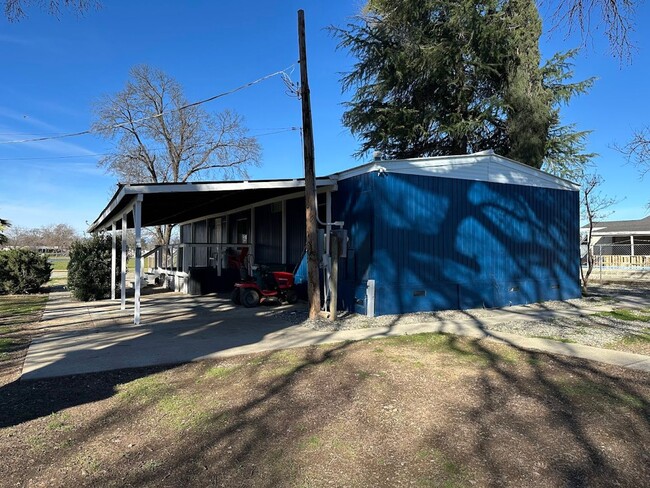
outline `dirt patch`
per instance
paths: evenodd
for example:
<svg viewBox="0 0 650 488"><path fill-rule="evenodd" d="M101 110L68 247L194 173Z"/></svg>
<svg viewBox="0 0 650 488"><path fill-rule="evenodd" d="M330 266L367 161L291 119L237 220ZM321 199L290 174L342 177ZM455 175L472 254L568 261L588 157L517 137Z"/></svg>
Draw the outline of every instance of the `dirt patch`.
<svg viewBox="0 0 650 488"><path fill-rule="evenodd" d="M6 486L269 486L641 486L650 476L650 376L646 373L525 351L494 343L444 335L423 334L379 340L288 350L164 368L131 370L30 382L16 382L0 388L0 468Z"/></svg>

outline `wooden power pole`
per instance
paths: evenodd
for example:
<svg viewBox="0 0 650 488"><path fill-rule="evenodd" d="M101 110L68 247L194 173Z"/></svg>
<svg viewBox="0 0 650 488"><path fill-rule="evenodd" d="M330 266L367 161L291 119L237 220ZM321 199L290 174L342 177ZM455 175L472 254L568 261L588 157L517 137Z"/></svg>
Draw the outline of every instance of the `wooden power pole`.
<svg viewBox="0 0 650 488"><path fill-rule="evenodd" d="M317 217L314 145L309 86L308 81L304 12L301 8L298 12L299 61L300 65L300 92L302 104L303 137L304 151L305 185L306 227L306 244L309 314L310 320L318 317L320 310L320 294L317 233Z"/></svg>

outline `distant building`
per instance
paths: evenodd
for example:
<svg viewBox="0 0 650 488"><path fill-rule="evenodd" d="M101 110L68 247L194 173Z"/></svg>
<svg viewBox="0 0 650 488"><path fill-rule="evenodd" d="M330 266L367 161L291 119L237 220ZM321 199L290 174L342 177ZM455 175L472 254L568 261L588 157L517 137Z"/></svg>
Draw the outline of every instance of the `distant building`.
<svg viewBox="0 0 650 488"><path fill-rule="evenodd" d="M598 251L605 255L646 255L650 254L650 216L643 219L635 220L607 221L593 223L592 237L592 245L598 245ZM585 225L581 229L584 236L588 230L589 226Z"/></svg>

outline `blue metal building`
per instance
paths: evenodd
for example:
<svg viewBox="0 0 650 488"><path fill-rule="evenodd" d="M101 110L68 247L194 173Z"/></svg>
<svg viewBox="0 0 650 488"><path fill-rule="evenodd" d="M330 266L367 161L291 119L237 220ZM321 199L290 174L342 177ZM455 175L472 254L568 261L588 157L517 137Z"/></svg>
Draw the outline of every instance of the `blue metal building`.
<svg viewBox="0 0 650 488"><path fill-rule="evenodd" d="M481 307L494 307L579 297L579 189L575 184L489 152L470 155L373 162L317 180L320 220L325 223L340 222L347 236L345 257L339 260L339 308L371 315ZM249 261L289 270L297 269L297 281L304 279L304 264L301 260L305 241L303 180L123 185L88 231L136 226L133 209L140 205L140 225L181 224L181 243L174 249L156 255L155 267L166 272L171 288L194 293L188 285L193 275L211 276L215 287L198 292L220 291L231 286L238 273L229 273L230 261L247 253ZM323 245L323 268L327 273L327 245Z"/></svg>
<svg viewBox="0 0 650 488"><path fill-rule="evenodd" d="M372 315L481 307L496 307L558 299L579 298L579 191L574 184L491 153L467 156L378 162L339 175L337 192L333 196L333 212L337 220L344 220L349 236L348 258L341 261L342 279L341 297L345 308Z"/></svg>

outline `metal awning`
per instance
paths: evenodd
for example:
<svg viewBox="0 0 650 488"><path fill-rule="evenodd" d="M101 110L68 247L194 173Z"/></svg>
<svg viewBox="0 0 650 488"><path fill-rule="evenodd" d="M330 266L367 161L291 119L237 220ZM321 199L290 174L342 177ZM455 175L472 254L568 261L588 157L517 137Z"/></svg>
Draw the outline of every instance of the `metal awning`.
<svg viewBox="0 0 650 488"><path fill-rule="evenodd" d="M235 210L304 191L304 179L288 179L284 180L268 180L217 182L160 183L120 185L109 203L88 229L88 233L110 229L115 222L117 229L121 229L121 218L126 213L128 228L134 228L134 218L131 209L138 195L142 195L141 199L142 227L170 224L177 224L210 215L231 212ZM318 189L336 186L336 180L331 178L318 178L316 182Z"/></svg>

